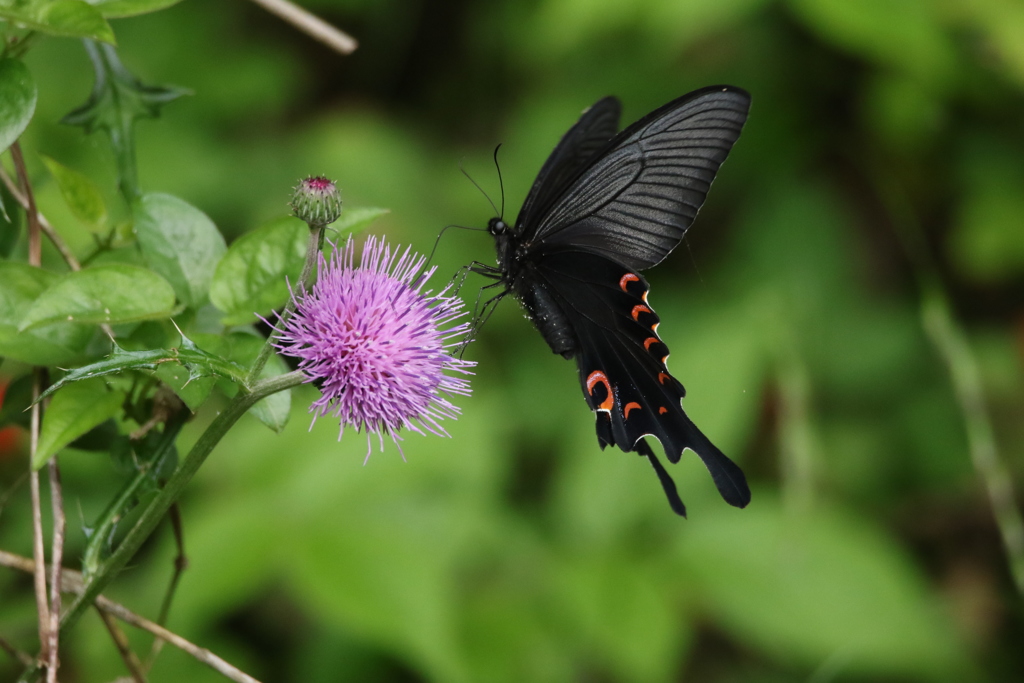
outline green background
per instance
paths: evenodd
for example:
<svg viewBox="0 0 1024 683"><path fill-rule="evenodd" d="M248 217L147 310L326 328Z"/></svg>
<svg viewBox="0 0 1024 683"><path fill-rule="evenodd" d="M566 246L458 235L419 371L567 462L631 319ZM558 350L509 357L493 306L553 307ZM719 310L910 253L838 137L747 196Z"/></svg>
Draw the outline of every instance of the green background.
<svg viewBox="0 0 1024 683"><path fill-rule="evenodd" d="M183 198L209 215L229 241L287 212L290 189L303 175L322 173L336 180L348 205L392 209L370 229L426 253L445 224L483 227L494 212L459 170L460 163L500 202L491 151L500 142L507 219L512 219L547 154L582 109L608 93L623 99L625 123L694 88L724 82L752 92L751 118L684 244L647 276L689 415L749 475L754 500L745 511L727 507L692 453L670 469L689 508L689 521L672 516L651 468L633 454L599 450L573 365L553 355L513 301L504 301L466 355L480 364L450 439L413 435L364 462L366 440L325 418L308 430L313 388L296 393L291 422L280 436L246 417L217 449L182 499L188 566L168 626L264 681L1008 681L1024 679L1024 621L983 486L971 465L964 422L947 369L922 329L919 275L899 235L918 230L977 357L1000 448L1012 472L1020 472L1024 432L1024 7L1013 0L754 0L312 1L304 4L362 41L352 57L336 55L250 3L189 1L152 15L113 21L122 61L147 83L172 83L194 91L136 127L140 186ZM39 155L44 154L93 178L122 219L112 158L104 137L56 123L87 98L93 78L85 52L75 39L47 39L34 46L26 60L40 89L36 115L23 141L43 211L80 254L92 245L91 233L66 208ZM125 476L100 454L70 451L61 456L69 518L69 561L85 546L81 523L94 519ZM106 594L153 617L171 572L173 543L166 525ZM64 641L62 681L109 681L125 672L99 620L90 613ZM0 633L15 643L32 643L35 615L29 580L6 569L0 572ZM436 288L465 263L494 259L487 234L448 230L438 246ZM0 515L0 547L30 555L27 494L23 486ZM151 673L151 681L224 680L169 646ZM25 467L24 445L0 453L0 490L8 490ZM194 441L217 407L209 403L186 429L183 446ZM471 306L481 281L471 279L462 292ZM9 659L0 659L0 678L16 675Z"/></svg>

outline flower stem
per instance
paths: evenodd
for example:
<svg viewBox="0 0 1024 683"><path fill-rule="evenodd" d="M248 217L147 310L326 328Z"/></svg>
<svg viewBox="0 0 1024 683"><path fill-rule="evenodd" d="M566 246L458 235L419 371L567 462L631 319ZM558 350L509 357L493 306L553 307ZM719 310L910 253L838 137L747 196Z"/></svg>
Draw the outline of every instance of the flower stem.
<svg viewBox="0 0 1024 683"><path fill-rule="evenodd" d="M75 599L61 619L61 628L68 628L75 624L102 591L134 555L156 527L210 453L236 421L255 403L269 395L302 384L305 378L301 372L295 371L257 382L249 392L241 392L232 400L204 432L155 498L151 501L118 547L100 566L94 576L89 579L83 592Z"/></svg>
<svg viewBox="0 0 1024 683"><path fill-rule="evenodd" d="M134 477L126 483L119 494L106 509L92 532L83 555L82 564L83 573L88 581L100 570L102 552L111 535L112 530L144 483L152 477L151 473L171 451L178 435L188 416L188 410L181 410L168 421L161 436L160 442L156 447L148 463L139 467Z"/></svg>
<svg viewBox="0 0 1024 683"><path fill-rule="evenodd" d="M322 246L324 228L311 225L304 266L299 281L299 291L306 291L311 283L317 260ZM258 379L274 348L272 343L277 331L273 329L250 369L246 382L246 386L253 386ZM279 316L279 322L283 324L288 319L295 308L294 299L290 298L285 308Z"/></svg>

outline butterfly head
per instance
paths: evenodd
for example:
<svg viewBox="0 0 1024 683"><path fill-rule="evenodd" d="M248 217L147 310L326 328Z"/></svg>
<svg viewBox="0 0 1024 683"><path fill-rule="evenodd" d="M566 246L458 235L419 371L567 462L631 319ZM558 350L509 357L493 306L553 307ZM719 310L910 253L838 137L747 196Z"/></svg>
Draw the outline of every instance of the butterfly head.
<svg viewBox="0 0 1024 683"><path fill-rule="evenodd" d="M491 235L495 237L501 236L508 232L509 227L501 218L495 217L488 222L488 230Z"/></svg>

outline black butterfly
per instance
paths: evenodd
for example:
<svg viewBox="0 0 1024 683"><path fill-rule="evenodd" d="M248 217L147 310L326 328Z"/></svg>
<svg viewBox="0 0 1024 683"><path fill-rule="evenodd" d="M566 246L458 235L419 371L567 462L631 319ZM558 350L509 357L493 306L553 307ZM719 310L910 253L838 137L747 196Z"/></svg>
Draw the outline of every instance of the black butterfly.
<svg viewBox="0 0 1024 683"><path fill-rule="evenodd" d="M740 134L751 99L743 89L716 85L695 91L666 104L617 134L621 105L615 97L606 97L585 111L578 122L565 134L538 174L513 228L497 217L488 222L498 252L498 268L475 263L473 270L496 280L506 288L493 302L512 291L555 354L576 359L585 400L596 415L599 446L616 445L649 458L675 512L685 517L685 508L668 474L644 437L657 438L671 463L678 462L685 447L693 450L702 458L723 498L731 505L745 508L751 497L743 472L703 435L681 408L684 386L667 371L668 348L657 334L659 319L648 302L648 282L637 272L659 263L679 244L698 211L719 168Z"/></svg>

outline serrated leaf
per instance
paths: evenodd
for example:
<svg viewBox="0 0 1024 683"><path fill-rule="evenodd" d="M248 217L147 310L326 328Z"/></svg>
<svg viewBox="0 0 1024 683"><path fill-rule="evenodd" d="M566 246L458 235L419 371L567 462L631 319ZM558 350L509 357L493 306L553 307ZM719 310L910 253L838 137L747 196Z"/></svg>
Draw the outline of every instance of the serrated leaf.
<svg viewBox="0 0 1024 683"><path fill-rule="evenodd" d="M250 410L254 417L276 432L282 431L287 424L290 415L291 403L291 390L285 390L273 394L257 402ZM230 358L244 365L250 365L256 358L265 341L261 336L239 332L228 335L228 340L231 349ZM273 353L269 357L259 379L264 379L277 376L288 372L289 368L277 354Z"/></svg>
<svg viewBox="0 0 1024 683"><path fill-rule="evenodd" d="M57 365L74 359L83 352L95 332L91 326L73 323L59 323L32 330L19 331L17 325L25 316L41 294L61 279L60 275L19 262L0 262L0 356L34 365Z"/></svg>
<svg viewBox="0 0 1024 683"><path fill-rule="evenodd" d="M282 217L236 239L217 265L210 288L210 299L225 314L223 321L227 326L251 323L257 314L266 315L286 302L289 296L288 282L296 283L302 271L309 235L309 228L299 219L292 217Z"/></svg>
<svg viewBox="0 0 1024 683"><path fill-rule="evenodd" d="M131 370L155 370L161 365L167 363L176 363L187 369L194 380L204 377L223 377L239 384L244 380L246 373L245 368L236 363L205 351L196 346L191 340L183 336L179 347L170 349L155 349L143 351L127 351L115 344L111 355L100 361L72 370L42 393L40 399L44 398L66 385L72 383Z"/></svg>
<svg viewBox="0 0 1024 683"><path fill-rule="evenodd" d="M356 207L343 210L341 215L337 221L331 225L331 228L341 233L346 232L355 232L365 228L376 219L391 212L390 209L367 207Z"/></svg>
<svg viewBox="0 0 1024 683"><path fill-rule="evenodd" d="M88 134L96 130L104 130L108 133L118 167L121 189L126 198L133 200L138 197L133 138L133 125L138 118L157 118L163 105L189 92L185 89L172 86L148 86L141 83L120 61L113 47L86 41L85 45L94 69L95 79L94 87L86 103L68 114L61 120L64 124L82 126Z"/></svg>
<svg viewBox="0 0 1024 683"><path fill-rule="evenodd" d="M203 212L177 197L165 194L153 193L143 195L134 207L135 231L144 257L151 268L170 282L180 301L191 307L197 307L205 301L215 269L227 249L224 239L213 223Z"/></svg>
<svg viewBox="0 0 1024 683"><path fill-rule="evenodd" d="M87 0L97 8L104 17L112 18L128 17L163 10L178 3L182 0Z"/></svg>
<svg viewBox="0 0 1024 683"><path fill-rule="evenodd" d="M15 59L1 59L0 64L0 100L3 104L0 108L0 151L6 150L17 140L28 125L34 113L37 99L37 89L30 72L22 61ZM4 16L0 8L0 17Z"/></svg>
<svg viewBox="0 0 1024 683"><path fill-rule="evenodd" d="M56 182L66 203L76 217L84 223L94 232L98 232L105 224L108 216L107 209L99 188L86 176L68 167L45 155L40 155L44 163Z"/></svg>
<svg viewBox="0 0 1024 683"><path fill-rule="evenodd" d="M169 317L174 309L175 297L173 289L164 278L147 269L131 265L112 264L98 266L67 274L44 291L33 303L19 325L21 331L57 322L100 323L116 324Z"/></svg>
<svg viewBox="0 0 1024 683"><path fill-rule="evenodd" d="M102 380L95 379L76 383L54 394L44 415L37 449L32 459L32 466L36 471L65 446L104 422L118 415L125 398L123 392L110 391Z"/></svg>
<svg viewBox="0 0 1024 683"><path fill-rule="evenodd" d="M70 37L90 38L114 44L115 38L113 31L100 11L83 0L49 0L15 4L8 2L0 5L0 17L34 30L50 35Z"/></svg>
<svg viewBox="0 0 1024 683"><path fill-rule="evenodd" d="M209 397L217 381L215 377L195 377L188 367L177 363L163 363L157 366L155 374L162 381L171 388L194 414Z"/></svg>

